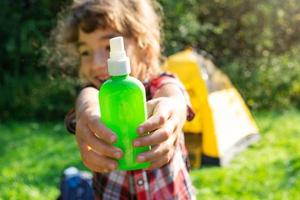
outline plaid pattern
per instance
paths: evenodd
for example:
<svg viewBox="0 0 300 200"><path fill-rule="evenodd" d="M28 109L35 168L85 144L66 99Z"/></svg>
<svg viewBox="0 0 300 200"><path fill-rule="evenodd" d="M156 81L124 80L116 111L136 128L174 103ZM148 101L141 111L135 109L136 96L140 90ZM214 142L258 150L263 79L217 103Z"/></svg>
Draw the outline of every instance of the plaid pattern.
<svg viewBox="0 0 300 200"><path fill-rule="evenodd" d="M134 200L184 200L195 199L195 195L193 189L191 180L189 176L189 171L190 167L188 158L188 154L184 142L184 135L182 133L174 155L170 162L160 168L153 170L118 171L114 171L110 173L94 173L93 180L93 185L96 197L97 200L115 200L119 199L121 200L125 199ZM151 99L159 88L166 84L176 84L182 91L186 98L187 106L187 120L192 120L194 116L194 113L190 107L189 98L183 86L177 78L172 75L165 73L149 82L144 84L146 90L147 100ZM65 124L69 132L75 133L76 122L75 119L75 111L73 108L67 115L65 119Z"/></svg>
<svg viewBox="0 0 300 200"><path fill-rule="evenodd" d="M110 173L94 173L93 184L97 198L95 199L112 200L118 199L149 200L175 200L173 199L184 200L195 199L192 185L185 162L179 146L172 160L167 164L159 169L151 170L122 171L114 171Z"/></svg>
<svg viewBox="0 0 300 200"><path fill-rule="evenodd" d="M175 154L170 162L162 167L154 170L117 171L114 171L110 173L94 173L93 181L93 185L96 195L96 199L111 200L119 199L146 200L184 200L195 199L192 183L188 173L189 169L188 155L184 143L184 136L182 133L181 136L180 141L176 149ZM184 89L183 85L173 76L168 74L162 74L162 75L148 83L145 84L146 91L148 100L152 98L152 97L159 88L166 84L175 84L179 86L184 93L187 99L187 102L189 102L188 96ZM188 114L187 119L190 120L193 118L194 114L189 106L187 106L188 110Z"/></svg>

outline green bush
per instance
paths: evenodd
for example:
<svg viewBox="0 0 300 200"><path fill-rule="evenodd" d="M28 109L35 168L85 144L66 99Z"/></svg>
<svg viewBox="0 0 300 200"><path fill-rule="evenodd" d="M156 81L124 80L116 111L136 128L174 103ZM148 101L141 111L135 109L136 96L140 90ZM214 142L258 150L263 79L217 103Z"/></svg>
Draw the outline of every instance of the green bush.
<svg viewBox="0 0 300 200"><path fill-rule="evenodd" d="M291 50L300 45L300 5L298 0L248 0L244 1L240 0L158 0L164 13L164 38L165 54L170 55L189 46L207 51L214 56L216 64L225 70L246 99L248 104L253 108L284 108L289 105L299 106L299 70L297 66L300 62L296 53ZM0 119L14 118L19 119L25 119L29 117L41 119L52 119L61 118L67 109L74 104L76 81L71 81L68 77L60 78L61 74L69 73L68 67L62 70L61 66L45 65L40 62L43 55L42 46L47 43L51 31L56 23L56 16L63 6L71 2L71 0L54 1L48 0L35 1L31 0L1 0L0 5L2 9L0 13L0 67L0 89L1 93L0 104Z"/></svg>
<svg viewBox="0 0 300 200"><path fill-rule="evenodd" d="M0 51L0 89L1 93L0 104L0 119L6 119L10 118L17 119L27 119L34 118L43 120L62 118L64 114L74 103L75 91L74 82L57 75L63 73L55 66L49 66L41 64L41 58L44 54L41 50L43 46L47 41L51 31L56 22L56 15L66 1L58 3L50 0L30 1L16 0L12 1L8 0L2 0L0 3L1 10L0 15L0 42L1 46Z"/></svg>
<svg viewBox="0 0 300 200"><path fill-rule="evenodd" d="M300 66L299 68L300 60L300 49L295 49L284 54L277 56L272 55L258 59L253 60L252 64L247 63L243 60L238 60L225 66L224 69L232 78L233 83L236 85L241 93L247 100L248 105L255 109L276 109L278 110L293 106L300 108Z"/></svg>
<svg viewBox="0 0 300 200"><path fill-rule="evenodd" d="M52 79L34 74L16 79L5 75L5 87L1 89L0 105L1 105L0 119L7 119L11 118L20 120L23 119L54 120L62 120L69 109L74 106L76 93L76 88L75 90L76 83L73 79L60 78Z"/></svg>
<svg viewBox="0 0 300 200"><path fill-rule="evenodd" d="M253 0L249 1L235 0L214 0L210 1L200 0L187 0L183 1L165 0L159 0L163 8L165 15L164 25L165 33L165 50L168 55L172 54L189 46L206 51L211 54L214 58L215 63L225 71L239 89L249 105L253 108L258 109L267 109L272 108L283 109L289 106L295 106L299 107L300 101L299 96L300 74L299 70L300 61L299 57L300 35L300 5L298 0L288 0L284 1L278 0Z"/></svg>
<svg viewBox="0 0 300 200"><path fill-rule="evenodd" d="M287 0L283 2L280 0L253 0L249 1L235 0L214 0L210 1L200 0L187 0L183 1L165 0L159 0L163 8L165 16L164 24L165 34L165 44L167 54L172 54L181 49L187 46L192 46L196 48L205 50L213 55L219 63L228 63L238 58L249 59L255 59L263 56L267 54L280 54L284 53L292 48L300 45L300 16L299 18L300 5L298 0Z"/></svg>

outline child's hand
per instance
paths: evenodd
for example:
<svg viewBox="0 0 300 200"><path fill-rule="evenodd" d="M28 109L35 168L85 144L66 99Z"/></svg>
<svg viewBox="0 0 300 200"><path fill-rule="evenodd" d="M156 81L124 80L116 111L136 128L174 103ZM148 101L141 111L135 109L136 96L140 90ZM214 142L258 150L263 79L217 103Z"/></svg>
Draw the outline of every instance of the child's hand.
<svg viewBox="0 0 300 200"><path fill-rule="evenodd" d="M122 151L118 148L111 145L117 139L115 134L101 123L99 121L99 107L96 103L92 106L90 104L88 108L82 109L82 111L77 114L76 135L76 139L79 147L82 160L86 167L93 171L98 172L109 172L115 170L117 167L117 162L112 158L120 158L122 155Z"/></svg>
<svg viewBox="0 0 300 200"><path fill-rule="evenodd" d="M186 115L182 109L183 105L178 105L178 101L176 101L169 97L160 97L147 102L149 119L144 122L138 129L138 133L142 135L145 133L149 132L150 134L139 138L134 141L134 146L152 146L152 149L150 151L143 153L138 156L138 162L151 161L151 166L147 169L154 169L162 166L169 162L173 156L177 145L177 140L181 131L181 129L185 120L181 117Z"/></svg>

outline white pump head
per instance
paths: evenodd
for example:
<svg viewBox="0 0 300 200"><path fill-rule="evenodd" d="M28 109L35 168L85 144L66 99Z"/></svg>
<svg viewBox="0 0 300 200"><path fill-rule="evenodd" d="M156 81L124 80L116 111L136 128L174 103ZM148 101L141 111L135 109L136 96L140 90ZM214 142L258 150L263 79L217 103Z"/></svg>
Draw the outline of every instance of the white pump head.
<svg viewBox="0 0 300 200"><path fill-rule="evenodd" d="M126 53L124 47L123 38L121 37L117 37L110 39L110 58L113 59L117 59L123 57L127 56L126 55Z"/></svg>
<svg viewBox="0 0 300 200"><path fill-rule="evenodd" d="M111 76L118 76L125 75L130 73L130 66L129 59L126 55L126 53L124 47L123 37L116 37L111 39L110 40L110 57L108 60L108 71Z"/></svg>

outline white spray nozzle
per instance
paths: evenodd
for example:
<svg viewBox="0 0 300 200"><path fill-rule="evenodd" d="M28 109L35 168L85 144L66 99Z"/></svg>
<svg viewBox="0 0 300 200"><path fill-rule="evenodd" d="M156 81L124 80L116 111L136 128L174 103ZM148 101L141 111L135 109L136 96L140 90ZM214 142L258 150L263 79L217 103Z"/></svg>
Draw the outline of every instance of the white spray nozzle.
<svg viewBox="0 0 300 200"><path fill-rule="evenodd" d="M113 59L123 59L121 58L126 57L126 53L124 47L123 37L117 37L110 39L110 58Z"/></svg>
<svg viewBox="0 0 300 200"><path fill-rule="evenodd" d="M126 55L125 49L124 46L123 37L116 37L111 39L110 40L110 57L108 60L108 71L111 76L118 76L128 74L130 73L130 64L129 59Z"/></svg>

